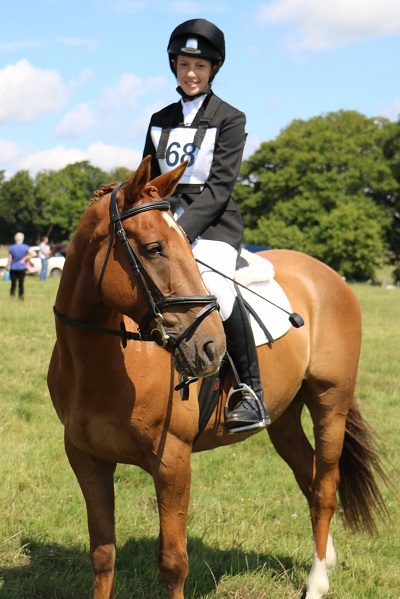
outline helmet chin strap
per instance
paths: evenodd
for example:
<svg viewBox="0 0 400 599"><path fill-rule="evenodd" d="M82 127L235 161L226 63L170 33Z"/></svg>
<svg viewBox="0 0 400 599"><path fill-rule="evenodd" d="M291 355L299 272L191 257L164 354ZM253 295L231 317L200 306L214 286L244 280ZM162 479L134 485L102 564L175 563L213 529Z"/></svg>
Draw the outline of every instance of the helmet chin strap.
<svg viewBox="0 0 400 599"><path fill-rule="evenodd" d="M203 91L195 95L190 95L186 94L180 86L179 84L176 90L182 97L185 102L192 101L199 97L204 95L205 94L210 94L211 92L211 85L209 84L206 90Z"/></svg>

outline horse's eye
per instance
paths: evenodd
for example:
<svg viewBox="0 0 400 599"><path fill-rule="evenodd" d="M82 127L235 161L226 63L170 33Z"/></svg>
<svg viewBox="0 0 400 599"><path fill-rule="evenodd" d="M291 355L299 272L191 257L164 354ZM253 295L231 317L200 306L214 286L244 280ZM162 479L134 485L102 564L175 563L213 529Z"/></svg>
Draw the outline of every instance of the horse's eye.
<svg viewBox="0 0 400 599"><path fill-rule="evenodd" d="M161 244L157 242L152 242L154 243L147 244L145 247L147 253L152 255L159 254L162 252Z"/></svg>

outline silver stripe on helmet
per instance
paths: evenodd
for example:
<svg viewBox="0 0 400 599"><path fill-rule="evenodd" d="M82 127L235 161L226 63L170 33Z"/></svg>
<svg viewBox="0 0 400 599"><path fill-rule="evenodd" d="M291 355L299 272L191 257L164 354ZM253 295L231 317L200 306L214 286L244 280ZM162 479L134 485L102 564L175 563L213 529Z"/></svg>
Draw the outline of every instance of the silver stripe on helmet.
<svg viewBox="0 0 400 599"><path fill-rule="evenodd" d="M189 53L197 54L201 54L201 52L198 48L198 39L196 38L188 38L186 42L186 46L181 48L181 52L182 51Z"/></svg>

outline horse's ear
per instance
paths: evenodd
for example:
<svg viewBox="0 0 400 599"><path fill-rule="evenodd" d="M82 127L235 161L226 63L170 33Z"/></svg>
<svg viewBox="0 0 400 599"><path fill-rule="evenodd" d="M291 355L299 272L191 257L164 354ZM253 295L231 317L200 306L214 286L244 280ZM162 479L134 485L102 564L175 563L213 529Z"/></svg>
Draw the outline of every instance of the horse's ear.
<svg viewBox="0 0 400 599"><path fill-rule="evenodd" d="M186 160L176 168L161 175L157 177L150 182L150 185L155 187L158 191L159 196L162 198L166 198L171 195L174 191L182 176L189 162Z"/></svg>
<svg viewBox="0 0 400 599"><path fill-rule="evenodd" d="M137 170L131 175L123 186L125 197L135 200L139 197L140 193L149 181L150 177L150 166L151 156L147 156L147 157L143 159Z"/></svg>

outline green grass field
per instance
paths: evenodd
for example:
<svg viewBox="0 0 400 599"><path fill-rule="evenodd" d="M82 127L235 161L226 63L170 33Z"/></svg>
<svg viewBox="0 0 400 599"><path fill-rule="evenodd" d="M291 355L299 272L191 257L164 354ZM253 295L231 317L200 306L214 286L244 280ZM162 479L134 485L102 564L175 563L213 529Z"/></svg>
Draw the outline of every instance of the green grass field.
<svg viewBox="0 0 400 599"><path fill-rule="evenodd" d="M1 404L0 429L0 599L90 599L92 583L84 502L63 451L63 431L50 402L46 384L47 367L54 339L52 308L58 281L49 279L45 284L29 277L26 282L26 298L24 302L9 299L9 283L0 282L0 390ZM188 536L190 573L186 588L186 599L300 599L311 563L312 541L308 509L291 472L275 453L264 432L244 443L193 456L193 479ZM364 330L357 394L364 416L378 434L378 445L387 459L386 467L395 484L393 491L382 488L393 521L379 523L379 534L373 537L362 532L352 533L344 528L339 515L334 517L333 532L339 563L332 577L329 597L337 599L400 599L400 503L398 481L400 466L400 382L399 351L400 289L354 285L362 306ZM116 492L117 558L116 590L118 599L158 599L166 596L158 575L155 558L158 529L156 501L151 478L136 467L118 466L115 480Z"/></svg>

